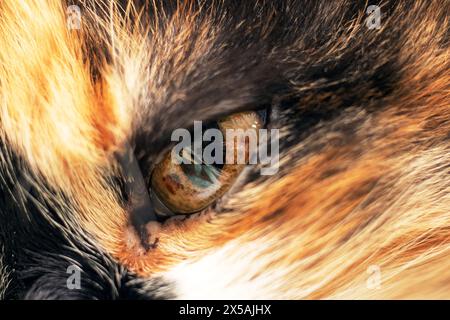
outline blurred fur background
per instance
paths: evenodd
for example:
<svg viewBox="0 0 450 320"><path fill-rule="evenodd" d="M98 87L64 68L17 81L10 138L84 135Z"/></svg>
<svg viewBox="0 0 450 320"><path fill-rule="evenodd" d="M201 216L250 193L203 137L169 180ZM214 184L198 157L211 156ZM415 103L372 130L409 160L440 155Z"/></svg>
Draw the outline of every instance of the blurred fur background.
<svg viewBox="0 0 450 320"><path fill-rule="evenodd" d="M450 298L450 120L449 1L264 1L116 1L2 0L0 6L0 245L3 249L0 267L0 295L8 299L117 299L204 298L327 299ZM225 196L197 217L163 223L155 248L146 248L130 222L135 206L133 190L127 189L127 176L120 155L131 151L136 156L144 182L148 182L152 167L167 149L171 130L191 125L193 120L215 120L230 113L264 108L270 111L269 128L280 128L280 171L274 176L261 176L259 166L248 167ZM368 4L381 6L381 29L368 29L366 24ZM81 8L81 30L69 30L66 6L74 4ZM81 269L81 289L70 290L66 283L70 264ZM373 270L379 270L379 284L370 286Z"/></svg>

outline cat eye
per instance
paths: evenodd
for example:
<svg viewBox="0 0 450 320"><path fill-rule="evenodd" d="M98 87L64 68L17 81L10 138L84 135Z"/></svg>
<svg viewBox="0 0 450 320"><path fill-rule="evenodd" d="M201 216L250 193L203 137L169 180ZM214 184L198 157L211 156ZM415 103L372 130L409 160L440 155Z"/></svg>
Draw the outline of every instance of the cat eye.
<svg viewBox="0 0 450 320"><path fill-rule="evenodd" d="M164 210L155 210L162 215L169 215L167 211L176 214L189 214L201 211L209 206L222 196L233 184L248 162L251 152L252 138L258 140L258 130L264 126L264 120L258 112L243 112L226 117L215 123L202 127L202 137L201 146L203 153L195 152L195 143L190 143L174 153L173 150L167 152L163 159L154 169L152 173L150 186L153 199ZM207 131L221 133L221 135L215 135L213 140ZM205 159L204 155L209 148L210 152L210 159ZM239 133L245 132L244 136L234 135L235 131ZM214 142L216 148L207 147Z"/></svg>

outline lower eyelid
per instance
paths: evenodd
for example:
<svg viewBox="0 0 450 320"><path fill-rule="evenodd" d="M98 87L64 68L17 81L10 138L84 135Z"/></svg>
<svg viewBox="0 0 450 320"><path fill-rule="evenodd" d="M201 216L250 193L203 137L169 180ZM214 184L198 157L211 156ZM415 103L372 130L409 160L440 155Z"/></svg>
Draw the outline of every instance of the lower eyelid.
<svg viewBox="0 0 450 320"><path fill-rule="evenodd" d="M163 203L155 192L152 188L150 188L149 193L153 206L153 210L154 210L158 218L161 218L162 220L175 216L176 214L172 211Z"/></svg>

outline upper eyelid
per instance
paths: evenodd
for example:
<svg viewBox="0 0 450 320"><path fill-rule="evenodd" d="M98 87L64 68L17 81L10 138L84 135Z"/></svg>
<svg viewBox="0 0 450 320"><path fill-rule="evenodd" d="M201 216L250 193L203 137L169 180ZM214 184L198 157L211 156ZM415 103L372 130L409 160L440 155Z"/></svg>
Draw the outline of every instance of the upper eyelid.
<svg viewBox="0 0 450 320"><path fill-rule="evenodd" d="M219 112L214 112L215 107L212 107L213 111L207 117L202 116L197 113L193 116L185 115L180 121L178 125L168 123L168 127L158 132L158 127L157 123L165 120L158 120L155 118L152 119L155 124L154 126L155 130L143 130L137 129L137 133L134 138L134 144L136 148L136 154L146 154L154 160L157 158L161 159L163 155L175 142L171 143L171 136L173 131L177 129L185 129L191 132L194 121L202 121L206 123L210 123L218 121L222 118L232 115L239 112L250 111L257 112L264 115L263 120L265 126L270 118L270 106L256 106L246 105ZM195 115L199 115L198 119L195 119Z"/></svg>
<svg viewBox="0 0 450 320"><path fill-rule="evenodd" d="M191 125L192 127L193 121L202 121L206 123L218 121L222 118L232 115L239 112L252 111L257 111L264 108L260 105L238 105L231 107L224 108L220 103L216 105L211 107L206 110L197 109L192 112L193 114L189 115L189 110L186 116L190 118L184 121L184 125L176 126L173 127L173 130L179 128L184 128L189 130ZM184 110L180 110L181 113Z"/></svg>

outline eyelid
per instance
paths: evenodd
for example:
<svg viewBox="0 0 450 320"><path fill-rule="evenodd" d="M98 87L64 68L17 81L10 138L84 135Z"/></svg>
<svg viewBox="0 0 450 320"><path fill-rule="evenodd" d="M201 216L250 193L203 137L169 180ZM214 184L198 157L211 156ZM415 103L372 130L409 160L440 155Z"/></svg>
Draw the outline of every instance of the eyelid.
<svg viewBox="0 0 450 320"><path fill-rule="evenodd" d="M164 155L178 142L174 141L171 141L171 132L169 135L165 135L163 138L165 142L164 144L164 148L159 149L157 154L153 162L152 167L153 168L164 159ZM261 108L252 111L255 111L261 119L264 127L268 124L270 117L270 110L269 107ZM204 121L206 128L211 124L216 122L221 119L231 116L237 112L233 111L218 115L213 118L210 118L202 120L197 121ZM190 120L186 126L179 128L181 129L185 129L189 131L193 136L193 124L194 120ZM173 130L178 129L177 127ZM249 110L247 111L251 111L253 110Z"/></svg>
<svg viewBox="0 0 450 320"><path fill-rule="evenodd" d="M177 215L167 207L157 195L151 186L149 189L149 193L151 201L153 205L153 209L158 217L160 217L164 219Z"/></svg>
<svg viewBox="0 0 450 320"><path fill-rule="evenodd" d="M178 126L172 126L169 134L168 133L169 138L172 131L179 128L183 128L191 131L192 126L194 121L202 121L206 125L215 122L219 121L221 119L231 116L235 114L246 112L256 112L263 120L263 124L266 124L266 122L269 118L268 116L270 112L270 106L268 105L260 106L256 108L249 105L235 108L228 108L228 110L219 112L212 112L208 115L199 113L195 115L189 115L189 112L185 113L182 117L187 117L188 119L184 120L183 123ZM211 107L211 109L220 109L220 107Z"/></svg>

